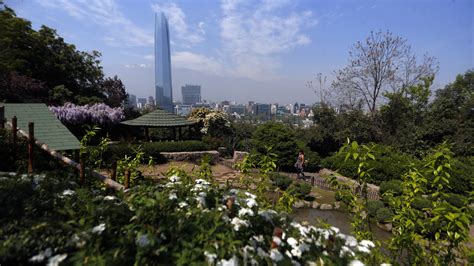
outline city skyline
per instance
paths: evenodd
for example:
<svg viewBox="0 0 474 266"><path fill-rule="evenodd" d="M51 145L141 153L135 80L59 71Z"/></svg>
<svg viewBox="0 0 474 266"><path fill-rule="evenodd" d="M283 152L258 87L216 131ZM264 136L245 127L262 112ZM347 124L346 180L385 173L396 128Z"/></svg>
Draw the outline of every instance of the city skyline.
<svg viewBox="0 0 474 266"><path fill-rule="evenodd" d="M473 5L472 1L354 1L255 1L243 2L226 0L220 1L169 1L135 2L112 0L98 0L91 3L69 0L54 0L18 1L6 0L6 4L12 7L18 15L32 21L33 28L37 29L43 24L53 28L68 42L76 45L77 49L87 51L97 50L101 52L104 71L108 76L118 75L125 85L129 93L148 98L154 87L154 55L153 20L155 12L164 12L169 19L171 64L173 75L173 95L180 95L180 87L186 84L200 84L202 88L202 98L212 101L230 99L240 102L246 102L250 100L274 102L319 102L319 96L305 86L306 82L314 79L318 72L328 76L327 87L334 77L333 73L347 65L350 46L358 41L362 41L373 31L388 30L405 39L420 60L425 52L439 61L440 69L435 79L433 88L438 89L453 81L457 74L461 74L473 67Z"/></svg>

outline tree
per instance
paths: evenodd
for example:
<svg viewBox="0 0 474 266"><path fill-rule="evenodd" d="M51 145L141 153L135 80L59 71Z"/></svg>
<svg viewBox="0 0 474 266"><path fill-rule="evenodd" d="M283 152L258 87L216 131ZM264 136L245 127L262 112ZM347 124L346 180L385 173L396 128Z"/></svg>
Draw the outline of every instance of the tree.
<svg viewBox="0 0 474 266"><path fill-rule="evenodd" d="M29 94L11 90L16 87L7 82L2 82L0 89L4 92L0 100L20 102L42 102L53 103L48 96L56 92L48 92L57 86L62 85L75 95L71 100L76 103L87 103L101 101L106 97L101 93L101 84L104 76L99 58L101 53L94 51L89 53L76 50L75 46L67 43L58 35L56 31L43 25L38 31L33 30L30 22L17 16L12 9L6 7L0 11L0 78L10 80L14 77L28 78L42 83L46 91L36 94Z"/></svg>
<svg viewBox="0 0 474 266"><path fill-rule="evenodd" d="M271 146L272 148L272 152L276 154L278 158L277 166L281 169L288 170L294 170L293 165L296 160L298 152L298 148L295 135L294 134L294 130L288 126L280 123L270 122L266 122L266 123L257 127L252 136L252 144L257 153L265 154L267 148Z"/></svg>
<svg viewBox="0 0 474 266"><path fill-rule="evenodd" d="M128 95L126 92L125 87L120 79L115 75L113 78L107 77L102 83L102 90L106 97L105 103L112 107L122 107L125 100L127 99Z"/></svg>
<svg viewBox="0 0 474 266"><path fill-rule="evenodd" d="M434 58L425 55L421 64L418 64L416 58L406 40L389 32L371 32L370 36L363 42L357 42L351 49L349 53L349 65L336 72L336 79L332 82L333 89L343 96L349 107L356 106L359 101L363 101L370 112L374 112L377 108L380 96L385 92L389 91L396 92L404 92L405 89L420 83L424 77L433 76L437 71L438 67Z"/></svg>

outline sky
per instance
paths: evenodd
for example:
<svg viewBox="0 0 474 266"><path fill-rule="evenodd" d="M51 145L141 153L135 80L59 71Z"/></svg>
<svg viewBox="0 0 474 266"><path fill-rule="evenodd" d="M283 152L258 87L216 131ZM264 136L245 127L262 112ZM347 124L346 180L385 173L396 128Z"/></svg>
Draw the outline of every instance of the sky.
<svg viewBox="0 0 474 266"><path fill-rule="evenodd" d="M336 71L347 65L351 46L358 41L363 41L373 31L388 31L407 40L420 60L425 53L435 57L439 63L439 69L434 84L434 89L438 89L453 81L456 76L474 67L474 1L466 0L357 1L341 0L225 0L220 1L200 0L174 1L142 0L4 0L5 4L14 9L18 16L30 20L35 30L44 25L56 29L59 35L82 51L100 50L103 69L107 76L117 75L124 83L128 92L139 97L154 96L154 12L165 12L169 22L171 43L171 57L174 100L181 100L181 86L188 84L201 84L202 98L214 102L226 100L244 103L251 101L266 103L288 103L301 102L309 104L319 101L318 94L306 86L307 81L315 81L318 72L327 77L326 85L328 89Z"/></svg>

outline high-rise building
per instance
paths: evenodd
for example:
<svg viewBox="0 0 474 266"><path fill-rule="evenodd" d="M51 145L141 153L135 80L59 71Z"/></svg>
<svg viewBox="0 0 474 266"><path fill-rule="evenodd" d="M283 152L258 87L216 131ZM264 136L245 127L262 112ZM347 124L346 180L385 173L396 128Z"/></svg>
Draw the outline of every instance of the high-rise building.
<svg viewBox="0 0 474 266"><path fill-rule="evenodd" d="M193 105L197 103L201 102L201 86L199 85L187 85L183 86L182 87L182 101L183 105Z"/></svg>
<svg viewBox="0 0 474 266"><path fill-rule="evenodd" d="M141 109L141 108L145 108L146 102L147 104L147 99L145 98L138 98L137 101L137 107Z"/></svg>
<svg viewBox="0 0 474 266"><path fill-rule="evenodd" d="M155 15L155 93L156 105L166 111L173 113L172 79L171 76L170 47L168 23L163 11Z"/></svg>
<svg viewBox="0 0 474 266"><path fill-rule="evenodd" d="M129 94L126 100L125 106L129 108L137 108L137 100L136 95L130 94Z"/></svg>

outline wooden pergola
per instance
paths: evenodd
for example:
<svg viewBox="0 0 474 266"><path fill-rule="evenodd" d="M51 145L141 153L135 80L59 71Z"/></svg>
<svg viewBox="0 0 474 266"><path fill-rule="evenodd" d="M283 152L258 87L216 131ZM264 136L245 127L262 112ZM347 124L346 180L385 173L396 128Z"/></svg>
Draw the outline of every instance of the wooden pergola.
<svg viewBox="0 0 474 266"><path fill-rule="evenodd" d="M186 119L185 118L159 109L141 116L135 119L125 121L121 122L121 124L132 127L144 128L146 141L150 141L149 128L172 128L173 140L177 139L178 136L178 140L182 140L182 129L187 127L190 136L192 136L192 128L196 129L197 123Z"/></svg>

